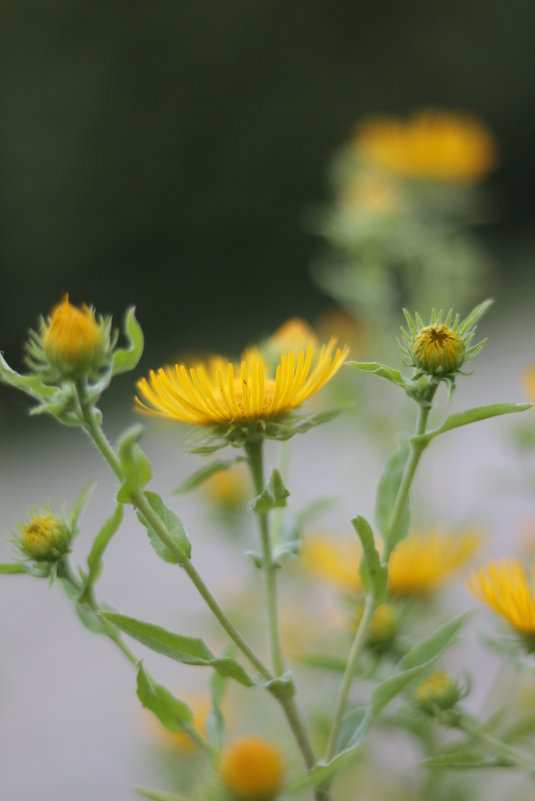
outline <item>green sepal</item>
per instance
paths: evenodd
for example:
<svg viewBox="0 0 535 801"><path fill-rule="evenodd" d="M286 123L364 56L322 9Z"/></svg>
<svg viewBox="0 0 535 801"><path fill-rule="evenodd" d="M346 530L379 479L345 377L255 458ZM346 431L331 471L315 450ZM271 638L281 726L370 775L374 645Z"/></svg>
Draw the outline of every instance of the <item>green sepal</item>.
<svg viewBox="0 0 535 801"><path fill-rule="evenodd" d="M176 514L165 505L161 497L156 492L146 491L145 496L151 507L167 528L179 553L175 550L171 550L160 538L145 519L141 512L137 512L138 519L146 527L151 544L158 555L167 562L178 564L184 564L184 557L189 559L191 555L191 543L181 521Z"/></svg>
<svg viewBox="0 0 535 801"><path fill-rule="evenodd" d="M430 431L425 434L411 438L413 442L426 445L434 438L439 435L446 432L465 425L503 415L525 411L531 408L533 404L527 403L499 403L476 407L450 415L442 425L438 428Z"/></svg>
<svg viewBox="0 0 535 801"><path fill-rule="evenodd" d="M400 371L389 367L389 366L381 364L377 362L366 362L348 361L346 364L359 370L366 373L378 375L380 377L384 378L392 383L405 389L406 385L405 380Z"/></svg>
<svg viewBox="0 0 535 801"><path fill-rule="evenodd" d="M193 712L189 706L175 697L171 692L161 685L155 682L144 669L141 659L138 664L137 683L137 695L143 706L155 714L158 719L167 730L172 732L183 731L187 726L192 724L194 717Z"/></svg>
<svg viewBox="0 0 535 801"><path fill-rule="evenodd" d="M387 596L388 571L386 566L382 564L379 554L375 546L373 532L369 524L364 517L358 516L351 521L361 542L363 550L363 558L360 564L360 573L364 589L371 593L376 603L380 604L385 603Z"/></svg>
<svg viewBox="0 0 535 801"><path fill-rule="evenodd" d="M409 502L407 502L397 530L390 532L389 527L392 512L405 468L410 454L410 448L408 443L404 442L398 450L388 459L378 486L375 509L375 522L380 532L388 545L392 546L406 537L409 528L410 518Z"/></svg>
<svg viewBox="0 0 535 801"><path fill-rule="evenodd" d="M264 489L251 503L251 510L258 514L266 514L274 508L281 508L286 506L286 501L290 494L288 490L285 486L279 471L275 467L271 474L268 484Z"/></svg>
<svg viewBox="0 0 535 801"><path fill-rule="evenodd" d="M118 529L123 519L123 505L117 504L113 514L106 520L95 538L87 559L88 571L84 581L84 586L80 596L80 601L82 602L100 575L102 567L102 556L111 539Z"/></svg>
<svg viewBox="0 0 535 801"><path fill-rule="evenodd" d="M190 801L192 800L184 796L175 794L176 793L165 791L159 791L140 788L135 788L135 790L138 795L151 801Z"/></svg>
<svg viewBox="0 0 535 801"><path fill-rule="evenodd" d="M0 566L0 575L23 574L31 574L32 572L28 565L21 563L2 563Z"/></svg>
<svg viewBox="0 0 535 801"><path fill-rule="evenodd" d="M329 422L339 415L342 410L341 408L328 409L320 412L308 414L289 414L279 421L266 420L263 429L263 436L269 439L273 439L279 441L285 441L297 434L302 434L317 426L322 425Z"/></svg>
<svg viewBox="0 0 535 801"><path fill-rule="evenodd" d="M117 502L122 503L130 503L134 495L145 486L152 477L152 471L150 463L147 457L141 449L138 444L144 430L142 426L138 424L129 428L122 436L118 444L118 456L125 476L125 480L117 495Z"/></svg>
<svg viewBox="0 0 535 801"><path fill-rule="evenodd" d="M229 460L217 460L209 464L202 467L187 478L178 488L173 491L173 494L180 494L188 492L203 484L207 479L216 474L227 470L234 466L237 462L244 460L241 458Z"/></svg>
<svg viewBox="0 0 535 801"><path fill-rule="evenodd" d="M130 307L125 314L124 331L129 343L127 348L116 348L112 358L111 369L112 376L131 371L136 367L140 360L143 352L144 344L144 339L143 332L135 316L135 307Z"/></svg>
<svg viewBox="0 0 535 801"><path fill-rule="evenodd" d="M116 613L104 612L101 616L113 623L123 632L155 651L184 664L214 667L221 675L231 677L245 686L251 687L256 683L238 662L228 657L217 658L201 639L172 633L158 626Z"/></svg>

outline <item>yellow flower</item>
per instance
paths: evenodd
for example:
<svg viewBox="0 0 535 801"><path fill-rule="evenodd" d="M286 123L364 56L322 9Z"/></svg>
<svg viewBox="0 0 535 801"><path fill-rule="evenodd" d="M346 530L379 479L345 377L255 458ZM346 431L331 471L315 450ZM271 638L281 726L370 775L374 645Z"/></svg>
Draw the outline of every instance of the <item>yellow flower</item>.
<svg viewBox="0 0 535 801"><path fill-rule="evenodd" d="M301 318L291 318L279 327L271 336L268 341L268 347L273 350L277 351L281 354L292 351L295 356L301 350L305 350L309 347L316 348L318 345L318 341L314 332L308 324Z"/></svg>
<svg viewBox="0 0 535 801"><path fill-rule="evenodd" d="M389 592L397 596L425 595L437 589L468 561L480 546L481 534L468 531L461 534L445 533L439 530L435 530L428 534L422 535L411 535L397 545L391 556L389 567Z"/></svg>
<svg viewBox="0 0 535 801"><path fill-rule="evenodd" d="M232 507L236 506L250 496L251 492L249 477L244 468L238 464L226 470L222 470L215 473L202 484L202 489L205 495L217 503L223 506Z"/></svg>
<svg viewBox="0 0 535 801"><path fill-rule="evenodd" d="M531 402L535 403L535 366L527 369L524 373L523 378L523 382L529 398Z"/></svg>
<svg viewBox="0 0 535 801"><path fill-rule="evenodd" d="M53 309L48 325L44 333L43 342L44 351L49 361L54 367L66 371L77 371L99 366L105 351L105 337L102 329L97 322L92 311L85 305L81 308L73 307L67 294L62 302Z"/></svg>
<svg viewBox="0 0 535 801"><path fill-rule="evenodd" d="M37 562L55 562L70 550L71 535L65 523L52 514L38 514L35 510L29 523L22 522L19 526L20 536L15 537L15 544L23 555Z"/></svg>
<svg viewBox="0 0 535 801"><path fill-rule="evenodd" d="M481 601L485 603L508 622L511 626L523 635L535 636L535 598L532 585L529 580L524 567L518 560L503 560L498 563L492 562L476 571L472 572L467 583L468 589Z"/></svg>
<svg viewBox="0 0 535 801"><path fill-rule="evenodd" d="M389 564L389 593L394 596L426 595L438 589L454 572L465 564L479 547L481 536L473 532L466 532L462 534L444 533L437 530L425 535L411 535L398 544L392 554ZM361 554L356 539L346 543L334 543L324 538L316 537L305 540L302 551L305 565L310 571L327 579L350 592L356 593L362 591L358 567Z"/></svg>
<svg viewBox="0 0 535 801"><path fill-rule="evenodd" d="M355 143L359 151L377 165L405 176L420 178L429 178L462 183L471 183L479 180L494 168L498 159L497 147L494 138L484 125L472 118L461 114L429 109L418 113L406 121L387 117L375 118L365 121L358 126Z"/></svg>
<svg viewBox="0 0 535 801"><path fill-rule="evenodd" d="M240 739L229 746L223 752L219 765L220 772L224 783L233 796L241 801L269 801L274 798L280 789L283 781L284 769L282 758L278 750L268 740L250 735Z"/></svg>
<svg viewBox="0 0 535 801"><path fill-rule="evenodd" d="M421 329L414 341L411 352L416 366L430 374L446 374L455 372L460 368L464 360L465 352L465 345L461 336L443 323L427 326Z"/></svg>
<svg viewBox="0 0 535 801"><path fill-rule="evenodd" d="M238 368L231 362L219 361L213 364L196 366L188 369L182 364L151 371L148 380L143 378L136 384L141 397L136 397L136 409L147 414L198 425L215 425L240 421L252 421L274 417L297 407L329 381L341 366L348 353L348 348L335 350L336 340L331 340L327 346L323 346L316 356L312 347L282 356L273 377L266 368L263 358L257 353L243 360Z"/></svg>

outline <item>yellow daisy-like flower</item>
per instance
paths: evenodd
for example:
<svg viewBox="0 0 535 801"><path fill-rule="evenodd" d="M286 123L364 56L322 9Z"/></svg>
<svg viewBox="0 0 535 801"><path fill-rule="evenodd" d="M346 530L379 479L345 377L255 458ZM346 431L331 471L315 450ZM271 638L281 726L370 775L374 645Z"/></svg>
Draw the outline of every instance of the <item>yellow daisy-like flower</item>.
<svg viewBox="0 0 535 801"><path fill-rule="evenodd" d="M425 535L411 535L399 543L392 554L389 565L389 593L394 596L422 596L430 594L437 589L470 559L480 545L481 536L473 532L466 532L462 534L444 533L438 530ZM302 551L305 564L310 571L327 579L349 592L358 593L361 589L360 575L358 569L361 553L356 540L346 543L333 543L325 538L316 537L305 540Z"/></svg>
<svg viewBox="0 0 535 801"><path fill-rule="evenodd" d="M509 623L516 630L520 633L531 637L535 636L535 595L524 566L519 561L511 559L498 562L492 562L476 571L472 572L466 586L478 599L486 604Z"/></svg>
<svg viewBox="0 0 535 801"><path fill-rule="evenodd" d="M211 363L188 368L179 364L150 372L148 380L144 378L136 383L140 396L135 399L136 409L141 412L165 418L203 426L259 420L274 417L296 408L328 382L341 366L349 350L337 348L334 339L317 354L312 347L282 356L276 368L274 378L268 370L259 352L250 352L239 367L220 359Z"/></svg>
<svg viewBox="0 0 535 801"><path fill-rule="evenodd" d="M75 369L89 365L98 364L104 354L105 342L103 331L95 319L93 312L85 305L81 308L74 307L69 301L67 294L62 301L52 311L49 324L43 338L43 344L44 350L51 363L63 367L68 366Z"/></svg>
<svg viewBox="0 0 535 801"><path fill-rule="evenodd" d="M260 737L249 735L240 739L227 747L222 754L219 767L224 784L234 797L243 801L271 801L281 788L284 774L284 765L279 751L268 741Z"/></svg>
<svg viewBox="0 0 535 801"><path fill-rule="evenodd" d="M388 117L373 118L358 125L355 143L359 151L377 165L407 177L430 178L453 182L470 183L478 181L495 167L498 159L497 147L494 138L485 126L471 117L457 113L428 109L416 114L406 121Z"/></svg>

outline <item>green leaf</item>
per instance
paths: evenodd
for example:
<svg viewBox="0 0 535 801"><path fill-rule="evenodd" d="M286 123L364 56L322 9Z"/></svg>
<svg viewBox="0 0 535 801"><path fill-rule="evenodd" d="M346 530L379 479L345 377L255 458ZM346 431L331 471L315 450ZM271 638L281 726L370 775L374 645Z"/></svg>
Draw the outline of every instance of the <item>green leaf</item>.
<svg viewBox="0 0 535 801"><path fill-rule="evenodd" d="M225 722L221 707L227 684L228 677L223 676L216 671L214 671L210 680L210 694L212 706L205 725L209 740L213 747L219 751L223 748L224 742ZM236 649L232 646L228 646L225 650L224 657L232 657Z"/></svg>
<svg viewBox="0 0 535 801"><path fill-rule="evenodd" d="M148 799L151 801L191 801L191 800L182 795L178 795L174 793L165 791L158 791L140 788L136 788L136 793L142 797Z"/></svg>
<svg viewBox="0 0 535 801"><path fill-rule="evenodd" d="M452 749L425 759L420 762L420 765L427 767L471 768L472 769L490 767L497 767L496 761L487 759L480 751L469 750L469 743L460 747L457 743L453 749Z"/></svg>
<svg viewBox="0 0 535 801"><path fill-rule="evenodd" d="M182 523L176 514L166 507L160 496L156 493L150 491L146 491L145 496L153 510L165 525L172 538L174 543L179 551L187 558L191 558L191 544ZM147 529L150 541L154 549L162 559L168 562L176 564L183 564L184 558L178 553L170 548L163 542L145 519L142 513L138 512L137 515L140 521Z"/></svg>
<svg viewBox="0 0 535 801"><path fill-rule="evenodd" d="M449 622L441 626L425 638L411 648L401 659L397 665L402 669L408 669L436 659L444 652L451 643L454 638L472 615L472 612L466 612Z"/></svg>
<svg viewBox="0 0 535 801"><path fill-rule="evenodd" d="M68 526L71 532L75 532L81 512L89 498L97 486L96 482L91 482L84 488L76 500L72 508L71 514L68 521Z"/></svg>
<svg viewBox="0 0 535 801"><path fill-rule="evenodd" d="M184 730L188 725L193 723L194 714L189 706L176 698L165 687L156 683L144 669L141 661L138 666L137 681L137 695L143 706L153 712L166 729L173 732Z"/></svg>
<svg viewBox="0 0 535 801"><path fill-rule="evenodd" d="M0 565L0 575L21 574L27 574L31 573L30 569L26 564L22 563L4 563Z"/></svg>
<svg viewBox="0 0 535 801"><path fill-rule="evenodd" d="M372 530L365 518L361 516L358 516L351 521L358 535L362 545L364 558L361 562L361 575L364 587L370 590L375 600L379 604L386 602L387 592L388 572L386 566L382 565L379 554L375 546L374 538Z"/></svg>
<svg viewBox="0 0 535 801"><path fill-rule="evenodd" d="M397 530L389 533L390 519L402 478L410 453L410 446L405 442L388 460L379 483L376 500L375 519L378 528L386 541L390 533L391 540L390 545L395 544L404 538L408 532L410 517L409 504L407 503Z"/></svg>
<svg viewBox="0 0 535 801"><path fill-rule="evenodd" d="M377 375L401 387L405 388L405 382L401 372L382 364L375 362L365 362L349 361L345 363L363 372Z"/></svg>
<svg viewBox="0 0 535 801"><path fill-rule="evenodd" d="M40 377L32 374L26 375L19 374L9 366L0 353L0 380L6 384L22 391L34 398L43 401L51 398L56 394L57 388L44 384Z"/></svg>
<svg viewBox="0 0 535 801"><path fill-rule="evenodd" d="M118 503L130 503L135 493L144 487L152 477L152 472L150 462L137 443L141 437L144 429L141 425L134 425L125 432L118 443L118 455L125 477L125 481L119 491L117 497Z"/></svg>
<svg viewBox="0 0 535 801"><path fill-rule="evenodd" d="M302 529L298 515L293 514L289 514L281 520L273 545L273 562L279 565L281 559L286 556L297 556L299 552L301 533Z"/></svg>
<svg viewBox="0 0 535 801"><path fill-rule="evenodd" d="M105 522L95 538L90 552L87 559L88 569L81 600L85 594L93 585L98 578L102 568L102 555L111 539L118 529L122 521L123 515L123 506L118 504L113 513Z"/></svg>
<svg viewBox="0 0 535 801"><path fill-rule="evenodd" d="M217 658L201 639L172 633L158 626L115 613L106 612L101 614L103 618L112 622L125 633L155 651L184 664L203 666L211 666L224 676L231 677L245 686L252 687L255 683L242 666L233 659L227 657Z"/></svg>
<svg viewBox="0 0 535 801"><path fill-rule="evenodd" d="M143 332L135 316L135 307L132 307L127 310L125 317L124 330L129 343L127 348L119 348L115 349L112 360L112 376L133 370L138 364L143 352L144 344L144 339Z"/></svg>
<svg viewBox="0 0 535 801"><path fill-rule="evenodd" d="M229 469L237 463L241 459L234 459L230 460L217 460L209 464L202 467L196 471L175 490L173 494L180 494L188 492L198 487L213 475Z"/></svg>
<svg viewBox="0 0 535 801"><path fill-rule="evenodd" d="M293 655L293 660L308 667L324 669L340 674L344 674L347 663L347 656L336 656L321 654L309 653L311 654L301 654Z"/></svg>
<svg viewBox="0 0 535 801"><path fill-rule="evenodd" d="M266 514L274 508L281 508L286 506L286 500L290 494L284 484L281 476L278 470L274 468L271 474L268 484L264 489L251 503L251 509L258 514Z"/></svg>
<svg viewBox="0 0 535 801"><path fill-rule="evenodd" d="M79 619L82 623L91 633L98 634L111 635L109 624L98 615L88 606L78 602L75 605L75 609Z"/></svg>
<svg viewBox="0 0 535 801"><path fill-rule="evenodd" d="M413 442L426 444L431 441L434 437L456 428L476 422L507 414L515 413L525 411L531 408L533 404L525 403L516 404L512 403L498 403L477 407L450 415L443 424L438 428L416 437L411 438Z"/></svg>

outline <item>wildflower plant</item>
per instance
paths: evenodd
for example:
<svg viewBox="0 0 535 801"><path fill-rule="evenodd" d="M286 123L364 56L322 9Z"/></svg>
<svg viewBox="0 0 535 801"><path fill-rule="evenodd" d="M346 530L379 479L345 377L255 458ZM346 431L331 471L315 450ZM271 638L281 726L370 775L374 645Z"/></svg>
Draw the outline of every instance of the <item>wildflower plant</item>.
<svg viewBox="0 0 535 801"><path fill-rule="evenodd" d="M195 785L177 788L180 800L263 801L306 795L320 801L336 800L335 777L358 762L369 731L393 701L414 711L413 729L424 733L429 724L458 730L487 762L535 771L533 755L497 737L459 706L463 693L455 680L435 668L466 622L466 613L435 626L430 633L407 637L395 597L428 592L466 560L475 548L474 537L454 543L438 534L424 542L410 535L409 501L412 484L423 453L436 437L474 422L527 409L529 404L497 403L454 413L433 429L427 424L441 382L452 387L463 366L484 344L471 345L476 325L489 303L480 304L463 320L453 313L433 315L429 324L408 315L402 350L410 375L378 362L348 362L351 368L389 380L417 405L415 435L404 438L385 466L377 490L375 528L360 514L352 520L361 554L345 564L344 583L351 570L360 602L346 652L336 666L339 682L326 731L314 730L280 634L278 583L286 579L285 556L298 556L304 515L289 517L284 537L280 516L289 496L284 469L265 470L263 443L266 439L285 440L331 418L330 412L305 413L300 407L336 376L349 352L332 341L322 347L306 328L294 325L270 340L246 350L238 363L217 357L202 365L162 367L137 380L136 409L144 414L195 427L205 440L195 451L207 455L226 446L239 450L239 456L209 463L189 478L181 490L189 490L239 461L248 466L254 488L250 508L257 520L259 551L249 554L263 579L269 661L259 654L257 644L241 631L207 585L194 562L194 545L177 514L148 484L153 480L152 467L140 445L143 427L134 424L112 445L104 432L98 401L116 374L136 370L143 351L143 335L132 308L125 317L126 348L121 346L108 318L98 318L89 307L76 308L66 297L30 338L28 372L20 375L0 359L0 379L30 396L35 404L31 413L49 414L63 424L83 430L105 459L117 483L116 503L94 539L84 566L71 566L70 542L78 532L78 517L91 489L84 490L67 521L48 507L25 518L14 537L17 561L0 566L2 574L27 573L61 583L84 625L92 632L106 635L136 669L138 698L169 732L186 734L204 756L207 769L197 771ZM96 588L107 546L121 524L125 504L133 507L157 556L184 572L225 634L229 645L218 654L201 638L184 635L116 611L97 599ZM280 707L303 766L298 768L293 753L268 737L252 734L227 743L222 706L223 694L229 680L254 699L254 691L267 692ZM131 640L180 663L211 670L211 709L202 728L192 707L155 680L127 642ZM499 571L494 570L490 579L480 576L470 583L484 599L525 634L532 635L527 611L520 622L511 612L520 593L528 611L531 591L518 580L509 601L504 589L495 589ZM356 706L352 697L366 666L372 687L364 703ZM446 754L434 753L435 765L453 764ZM146 789L144 798L176 798ZM366 663L366 647L374 650L373 662ZM323 565L332 576L337 559ZM518 576L511 567L502 585Z"/></svg>

